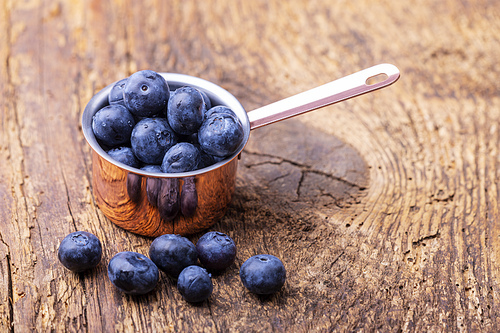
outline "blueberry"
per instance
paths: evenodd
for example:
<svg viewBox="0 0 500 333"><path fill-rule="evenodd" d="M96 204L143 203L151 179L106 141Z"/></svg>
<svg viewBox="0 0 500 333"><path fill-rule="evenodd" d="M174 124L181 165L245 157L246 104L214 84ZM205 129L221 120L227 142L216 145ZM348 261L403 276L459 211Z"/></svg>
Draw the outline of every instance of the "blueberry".
<svg viewBox="0 0 500 333"><path fill-rule="evenodd" d="M220 160L222 160L225 158L220 158L212 156L213 155L208 154L202 150L200 145L198 141L198 137L196 133L195 135L182 139L183 142L187 142L193 144L198 150L200 154L200 161L199 161L197 169L201 169L209 166L212 165Z"/></svg>
<svg viewBox="0 0 500 333"><path fill-rule="evenodd" d="M244 138L244 132L243 127L238 118L226 113L215 113L204 121L198 133L198 139L202 150L211 155L221 157L225 157L231 155L237 150Z"/></svg>
<svg viewBox="0 0 500 333"><path fill-rule="evenodd" d="M125 106L124 98L123 94L123 90L128 78L127 78L120 80L114 84L108 96L108 101L110 105L116 104L120 104L124 106Z"/></svg>
<svg viewBox="0 0 500 333"><path fill-rule="evenodd" d="M161 166L156 164L147 164L140 168L140 169L144 171L151 172L161 173Z"/></svg>
<svg viewBox="0 0 500 333"><path fill-rule="evenodd" d="M167 118L170 125L175 132L182 135L190 135L197 132L203 121L206 108L203 97L199 90L189 86L185 86L177 89L169 100L167 111Z"/></svg>
<svg viewBox="0 0 500 333"><path fill-rule="evenodd" d="M131 135L131 143L132 149L137 158L141 161L148 164L161 164L165 153L173 146L177 143L177 139L175 133L173 132L166 119L162 118L144 118L137 123L133 129Z"/></svg>
<svg viewBox="0 0 500 333"><path fill-rule="evenodd" d="M111 282L121 291L128 294L136 295L145 294L153 290L156 286L159 280L159 271L156 265L148 258L140 253L128 251L124 251L116 254L110 261L108 265L108 276Z"/></svg>
<svg viewBox="0 0 500 333"><path fill-rule="evenodd" d="M205 114L205 119L207 119L216 114L227 114L232 116L238 119L238 118L235 112L228 107L227 106L219 105L220 106L215 106L207 110L207 111Z"/></svg>
<svg viewBox="0 0 500 333"><path fill-rule="evenodd" d="M195 245L188 238L175 234L164 234L164 235L157 237L152 243L149 250L149 255L152 261L157 265L159 269L171 276L177 278L181 271L188 266L195 265L197 262L197 254Z"/></svg>
<svg viewBox="0 0 500 333"><path fill-rule="evenodd" d="M151 117L164 115L170 95L167 81L159 74L150 70L143 70L132 74L128 79L123 90L124 100L125 104L132 114L141 117Z"/></svg>
<svg viewBox="0 0 500 333"><path fill-rule="evenodd" d="M95 235L84 231L79 231L68 234L61 242L58 251L58 260L68 269L75 272L81 272L97 266L101 259L102 255L102 248L101 243Z"/></svg>
<svg viewBox="0 0 500 333"><path fill-rule="evenodd" d="M201 90L199 90L202 95L204 102L205 102L206 110L210 109L212 106L211 100L210 99L205 91Z"/></svg>
<svg viewBox="0 0 500 333"><path fill-rule="evenodd" d="M280 290L284 284L286 279L286 271L284 266L280 259L272 255L266 254L259 255L256 255L250 258L243 263L240 269L240 277L243 284L250 291L257 294L271 294Z"/></svg>
<svg viewBox="0 0 500 333"><path fill-rule="evenodd" d="M198 169L201 169L212 165L216 163L214 156L208 154L202 150L201 151L201 146L200 148L200 162L198 166Z"/></svg>
<svg viewBox="0 0 500 333"><path fill-rule="evenodd" d="M198 142L198 137L197 133L194 133L190 135L183 135L177 134L178 140L178 142L187 142L195 145L199 145Z"/></svg>
<svg viewBox="0 0 500 333"><path fill-rule="evenodd" d="M178 278L177 287L180 293L185 300L192 303L196 303L204 301L209 298L213 290L213 286L210 275L204 268L197 266L192 265L183 269Z"/></svg>
<svg viewBox="0 0 500 333"><path fill-rule="evenodd" d="M161 167L162 171L166 173L175 173L192 171L197 169L201 159L201 155L199 150L192 144L185 142L180 142L175 145L167 151L163 158L163 161Z"/></svg>
<svg viewBox="0 0 500 333"><path fill-rule="evenodd" d="M95 113L92 119L92 129L96 138L106 145L112 147L128 143L130 139L130 136L135 125L135 121L131 113L123 105L117 104L112 104L104 107Z"/></svg>
<svg viewBox="0 0 500 333"><path fill-rule="evenodd" d="M115 160L129 166L137 168L141 165L139 161L134 154L131 148L129 147L117 147L119 148L114 148L108 151L107 154Z"/></svg>
<svg viewBox="0 0 500 333"><path fill-rule="evenodd" d="M201 264L210 271L221 271L232 265L235 260L236 254L236 246L233 240L227 235L221 232L214 231L210 231L201 236L196 245L199 259Z"/></svg>

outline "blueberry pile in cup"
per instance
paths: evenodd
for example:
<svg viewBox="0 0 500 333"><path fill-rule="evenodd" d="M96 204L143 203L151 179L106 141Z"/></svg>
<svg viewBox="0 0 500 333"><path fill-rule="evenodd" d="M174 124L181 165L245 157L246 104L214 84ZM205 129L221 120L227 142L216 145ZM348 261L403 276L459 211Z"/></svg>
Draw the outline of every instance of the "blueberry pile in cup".
<svg viewBox="0 0 500 333"><path fill-rule="evenodd" d="M176 234L165 234L154 239L150 246L148 256L137 252L125 251L115 254L109 262L107 268L108 277L112 284L121 292L132 295L140 295L149 293L157 287L160 279L160 271L177 281L177 289L185 301L192 303L198 303L207 300L213 293L212 273L220 273L233 264L236 257L236 244L227 234L215 231L209 231L199 238L196 245L187 238ZM271 254L261 254L250 257L242 264L239 273L242 284L252 293L263 295L268 295L278 292L284 285L286 278L286 270L281 260ZM58 249L58 258L62 265L73 272L81 272L92 269L100 263L102 255L102 245L99 239L93 234L83 231L78 231L69 234L62 240Z"/></svg>
<svg viewBox="0 0 500 333"><path fill-rule="evenodd" d="M183 86L171 91L167 82L161 74L151 70L141 70L113 84L108 97L108 104L97 111L92 120L92 130L99 144L114 160L135 168L142 168L152 166L165 173L189 172L207 167L235 153L244 139L244 130L240 120L233 110L223 105L214 105L205 92L190 86Z"/></svg>

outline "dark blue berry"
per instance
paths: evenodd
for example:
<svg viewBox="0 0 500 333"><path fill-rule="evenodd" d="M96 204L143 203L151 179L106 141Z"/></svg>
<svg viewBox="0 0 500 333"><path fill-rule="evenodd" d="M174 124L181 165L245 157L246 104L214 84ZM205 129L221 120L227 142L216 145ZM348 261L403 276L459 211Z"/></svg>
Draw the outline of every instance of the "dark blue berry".
<svg viewBox="0 0 500 333"><path fill-rule="evenodd" d="M161 166L157 164L147 164L140 168L141 170L149 172L161 173Z"/></svg>
<svg viewBox="0 0 500 333"><path fill-rule="evenodd" d="M110 261L108 265L108 276L111 282L121 291L128 294L136 295L145 294L153 290L156 286L159 280L159 271L156 265L148 258L140 253L128 251L124 251L116 254Z"/></svg>
<svg viewBox="0 0 500 333"><path fill-rule="evenodd" d="M108 151L107 154L115 160L124 164L132 167L139 168L140 164L139 160L137 159L132 150L130 147L117 147L119 148L114 148Z"/></svg>
<svg viewBox="0 0 500 333"><path fill-rule="evenodd" d="M102 255L102 248L101 243L95 235L84 231L79 231L68 234L62 241L58 250L58 260L68 269L75 272L81 272L97 266L101 259Z"/></svg>
<svg viewBox="0 0 500 333"><path fill-rule="evenodd" d="M211 271L221 271L232 265L235 260L236 254L236 246L231 237L223 233L215 231L210 231L201 236L196 245L199 260L204 267Z"/></svg>
<svg viewBox="0 0 500 333"><path fill-rule="evenodd" d="M195 134L187 135L183 135L177 134L178 140L178 142L187 142L195 145L199 145L198 142L198 137L197 133L193 133Z"/></svg>
<svg viewBox="0 0 500 333"><path fill-rule="evenodd" d="M125 106L123 91L128 78L125 78L115 83L112 88L108 96L108 101L110 105L115 104L120 104Z"/></svg>
<svg viewBox="0 0 500 333"><path fill-rule="evenodd" d="M213 290L213 286L210 275L204 268L197 266L189 266L182 270L178 278L177 287L180 293L185 300L192 303L196 303L204 301L209 298Z"/></svg>
<svg viewBox="0 0 500 333"><path fill-rule="evenodd" d="M280 259L272 255L266 254L262 254L258 255L255 255L244 262L240 269L240 277L243 284L248 290L254 293L263 295L275 293L281 289L285 282L286 278L286 271L284 266Z"/></svg>
<svg viewBox="0 0 500 333"><path fill-rule="evenodd" d="M182 135L190 135L197 132L203 121L206 108L203 97L199 90L189 86L185 86L177 89L169 100L167 112L167 118L170 125L175 132Z"/></svg>
<svg viewBox="0 0 500 333"><path fill-rule="evenodd" d="M155 238L150 247L149 254L152 261L157 265L159 269L176 279L182 270L187 267L196 264L198 259L195 245L188 238L175 234L166 234Z"/></svg>
<svg viewBox="0 0 500 333"><path fill-rule="evenodd" d="M200 152L200 162L198 166L198 169L201 169L212 165L216 163L216 158L215 160L214 156L208 154L202 150L201 151L201 147L199 148Z"/></svg>
<svg viewBox="0 0 500 333"><path fill-rule="evenodd" d="M200 92L202 95L204 102L205 102L206 110L210 109L212 106L211 100L210 99L205 91L201 90L200 91Z"/></svg>
<svg viewBox="0 0 500 333"><path fill-rule="evenodd" d="M197 169L201 159L201 155L199 150L192 144L185 142L180 142L168 150L164 156L161 168L164 173L172 173L187 172L192 171Z"/></svg>
<svg viewBox="0 0 500 333"><path fill-rule="evenodd" d="M96 138L106 145L111 147L125 144L130 141L130 136L135 125L135 121L133 116L123 105L117 104L113 104L104 107L95 113L92 119L92 129Z"/></svg>
<svg viewBox="0 0 500 333"><path fill-rule="evenodd" d="M125 104L132 114L139 117L145 117L164 116L167 107L170 94L167 81L159 74L150 70L144 70L132 74L128 79L124 87L124 98Z"/></svg>
<svg viewBox="0 0 500 333"><path fill-rule="evenodd" d="M135 125L131 134L131 146L136 157L141 161L148 164L161 164L165 153L178 142L175 134L169 125L166 119L162 118L144 118Z"/></svg>
<svg viewBox="0 0 500 333"><path fill-rule="evenodd" d="M226 113L215 113L204 121L198 133L198 140L202 150L208 154L220 157L226 157L236 152L243 140L244 136L244 132L243 127L238 118Z"/></svg>
<svg viewBox="0 0 500 333"><path fill-rule="evenodd" d="M227 106L219 105L220 106L215 106L207 110L207 111L205 114L205 119L209 118L213 115L218 114L227 114L232 116L238 119L238 118L235 112L228 107Z"/></svg>

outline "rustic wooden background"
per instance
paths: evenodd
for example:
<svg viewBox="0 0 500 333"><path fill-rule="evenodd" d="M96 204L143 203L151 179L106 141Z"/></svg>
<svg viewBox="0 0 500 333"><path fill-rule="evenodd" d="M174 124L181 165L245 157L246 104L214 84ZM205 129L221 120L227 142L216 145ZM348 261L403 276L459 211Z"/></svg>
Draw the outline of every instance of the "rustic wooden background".
<svg viewBox="0 0 500 333"><path fill-rule="evenodd" d="M500 2L493 0L425 0L416 2L380 0L250 1L160 1L102 0L84 1L0 0L0 331L25 332L30 331L233 332L315 332L342 331L421 332L498 331L500 327L500 223L499 219L500 111ZM129 297L118 292L107 279L106 263L118 251L133 250L146 254L152 240L123 231L105 219L92 199L90 153L80 127L81 112L95 91L140 69L183 73L208 79L231 91L250 110L385 61L400 67L401 79L391 87L254 131L239 166L236 194L227 215L211 229L229 233L239 247L236 263L222 274L214 277L214 294L199 307L184 303L171 280L163 276L157 289L144 297ZM244 290L237 273L244 260L256 253L270 253L282 258L289 276L282 292L269 297L258 297ZM57 260L57 246L65 235L78 229L95 233L105 245L103 261L96 269L79 275L65 270Z"/></svg>

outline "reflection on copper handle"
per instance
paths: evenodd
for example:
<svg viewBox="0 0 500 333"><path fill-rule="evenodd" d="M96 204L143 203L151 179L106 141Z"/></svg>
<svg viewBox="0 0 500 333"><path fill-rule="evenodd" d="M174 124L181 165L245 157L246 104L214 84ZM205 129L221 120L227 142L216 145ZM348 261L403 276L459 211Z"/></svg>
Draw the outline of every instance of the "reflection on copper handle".
<svg viewBox="0 0 500 333"><path fill-rule="evenodd" d="M195 181L195 177L187 177L183 179L184 183L182 187L181 198L181 211L183 215L187 217L191 216L195 213L198 203L198 198Z"/></svg>

